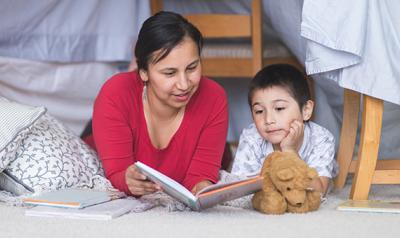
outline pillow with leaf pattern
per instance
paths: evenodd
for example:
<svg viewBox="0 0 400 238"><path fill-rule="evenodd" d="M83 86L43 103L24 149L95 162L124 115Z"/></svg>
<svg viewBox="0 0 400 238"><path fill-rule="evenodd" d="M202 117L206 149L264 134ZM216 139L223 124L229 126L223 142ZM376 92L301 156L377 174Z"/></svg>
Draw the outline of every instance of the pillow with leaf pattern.
<svg viewBox="0 0 400 238"><path fill-rule="evenodd" d="M108 182L104 177L102 167L96 153L83 142L80 138L75 135L54 118L45 112L37 118L28 126L23 127L5 146L1 152L0 157L0 173L4 170L0 180L0 189L13 188L10 185L17 183L27 190L20 189L16 189L9 191L17 195L22 195L28 191L33 192L37 192L45 190L56 190L65 188L80 187L92 188L94 182L98 182L99 178L103 184Z"/></svg>

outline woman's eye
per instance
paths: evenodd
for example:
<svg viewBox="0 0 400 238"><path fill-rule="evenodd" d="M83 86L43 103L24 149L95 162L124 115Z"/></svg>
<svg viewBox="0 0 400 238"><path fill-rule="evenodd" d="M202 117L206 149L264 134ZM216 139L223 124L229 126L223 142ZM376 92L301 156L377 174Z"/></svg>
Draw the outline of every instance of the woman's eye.
<svg viewBox="0 0 400 238"><path fill-rule="evenodd" d="M255 110L254 112L255 114L259 114L263 113L263 110Z"/></svg>
<svg viewBox="0 0 400 238"><path fill-rule="evenodd" d="M188 71L192 71L196 69L197 67L197 65L193 65L195 66L191 66L187 68Z"/></svg>
<svg viewBox="0 0 400 238"><path fill-rule="evenodd" d="M164 72L164 75L168 76L172 76L176 73L174 72Z"/></svg>
<svg viewBox="0 0 400 238"><path fill-rule="evenodd" d="M274 110L281 111L285 109L286 108L282 107L278 107Z"/></svg>

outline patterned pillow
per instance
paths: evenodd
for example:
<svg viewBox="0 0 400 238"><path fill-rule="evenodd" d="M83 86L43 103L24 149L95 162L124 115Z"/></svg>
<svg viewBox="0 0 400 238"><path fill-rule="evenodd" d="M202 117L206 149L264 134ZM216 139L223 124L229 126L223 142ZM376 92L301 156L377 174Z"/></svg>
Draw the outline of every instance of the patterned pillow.
<svg viewBox="0 0 400 238"><path fill-rule="evenodd" d="M22 142L30 132L31 128L36 121L45 113L46 109L42 107L34 107L23 105L18 103L12 102L0 96L0 173L7 167L10 160L14 158L16 151L19 147Z"/></svg>
<svg viewBox="0 0 400 238"><path fill-rule="evenodd" d="M29 188L36 192L44 190L54 190L73 187L91 187L93 178L104 177L103 170L95 152L88 147L82 140L69 131L60 123L48 114L44 114L33 126L28 134L16 151L16 156L11 160L6 169L8 174L25 187Z"/></svg>

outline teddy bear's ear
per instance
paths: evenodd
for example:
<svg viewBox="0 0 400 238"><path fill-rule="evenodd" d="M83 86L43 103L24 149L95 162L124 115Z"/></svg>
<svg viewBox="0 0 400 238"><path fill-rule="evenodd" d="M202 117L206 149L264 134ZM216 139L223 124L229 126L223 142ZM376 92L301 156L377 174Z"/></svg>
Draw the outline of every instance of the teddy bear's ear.
<svg viewBox="0 0 400 238"><path fill-rule="evenodd" d="M311 179L313 179L319 176L318 175L318 174L314 168L309 168L307 172L307 177Z"/></svg>
<svg viewBox="0 0 400 238"><path fill-rule="evenodd" d="M293 172L290 168L285 168L287 169L283 169L277 172L277 174L276 174L278 178L282 181L287 181L293 178L294 177L294 173Z"/></svg>

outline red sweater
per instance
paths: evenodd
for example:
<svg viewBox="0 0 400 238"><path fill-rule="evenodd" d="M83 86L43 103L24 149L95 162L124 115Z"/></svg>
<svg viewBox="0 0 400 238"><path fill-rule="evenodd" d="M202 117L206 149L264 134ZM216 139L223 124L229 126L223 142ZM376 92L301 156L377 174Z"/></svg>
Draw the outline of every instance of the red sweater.
<svg viewBox="0 0 400 238"><path fill-rule="evenodd" d="M228 114L226 94L222 87L212 80L202 77L199 87L186 106L184 117L180 126L165 149L157 149L152 144L148 132L144 115L142 99L143 83L137 72L116 74L104 84L95 102L93 116L93 134L97 150L105 171L106 176L116 188L130 194L125 181L125 170L136 161L140 161L165 174L183 185L190 190L200 181L207 180L217 182L226 138L228 123Z"/></svg>

